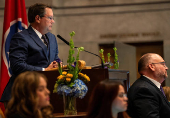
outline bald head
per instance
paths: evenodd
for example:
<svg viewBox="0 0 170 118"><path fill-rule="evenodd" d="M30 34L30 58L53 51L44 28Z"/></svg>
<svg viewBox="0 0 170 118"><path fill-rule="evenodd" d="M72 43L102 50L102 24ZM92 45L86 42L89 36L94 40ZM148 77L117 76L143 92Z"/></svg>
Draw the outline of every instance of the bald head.
<svg viewBox="0 0 170 118"><path fill-rule="evenodd" d="M144 55L143 55L139 61L138 64L138 70L139 74L144 75L155 80L160 83L161 83L168 77L167 72L168 68L165 63L164 59L159 55L154 53L148 53Z"/></svg>
<svg viewBox="0 0 170 118"><path fill-rule="evenodd" d="M141 75L141 71L147 70L147 66L151 63L153 63L156 58L157 60L157 57L161 57L162 58L161 56L155 53L146 53L148 54L144 54L140 59L138 63L138 71Z"/></svg>

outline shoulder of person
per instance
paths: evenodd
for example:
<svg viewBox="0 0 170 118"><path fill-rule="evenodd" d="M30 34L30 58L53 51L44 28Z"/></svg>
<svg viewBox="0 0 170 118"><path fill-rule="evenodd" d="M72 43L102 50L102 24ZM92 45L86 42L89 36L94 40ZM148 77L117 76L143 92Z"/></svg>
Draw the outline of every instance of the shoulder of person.
<svg viewBox="0 0 170 118"><path fill-rule="evenodd" d="M27 29L25 29L20 32L15 33L12 38L24 37L30 34L28 33Z"/></svg>
<svg viewBox="0 0 170 118"><path fill-rule="evenodd" d="M49 40L56 40L56 36L50 32L49 32L45 34L47 35L46 36L49 38L51 39Z"/></svg>
<svg viewBox="0 0 170 118"><path fill-rule="evenodd" d="M49 32L45 34L48 36L56 36L50 32Z"/></svg>

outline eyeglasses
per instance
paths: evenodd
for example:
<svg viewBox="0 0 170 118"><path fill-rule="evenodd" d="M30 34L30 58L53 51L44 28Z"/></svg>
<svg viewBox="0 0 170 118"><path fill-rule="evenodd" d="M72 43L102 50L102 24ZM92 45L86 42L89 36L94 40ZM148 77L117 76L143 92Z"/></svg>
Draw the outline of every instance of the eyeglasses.
<svg viewBox="0 0 170 118"><path fill-rule="evenodd" d="M122 97L127 97L127 94L126 93L122 93L118 95L119 97L124 98Z"/></svg>
<svg viewBox="0 0 170 118"><path fill-rule="evenodd" d="M50 17L44 16L41 17L45 17L49 19L50 20L54 20L54 17L52 17L48 16Z"/></svg>
<svg viewBox="0 0 170 118"><path fill-rule="evenodd" d="M168 67L166 66L166 62L159 62L157 63L151 63L154 64L160 64L164 66L164 67Z"/></svg>

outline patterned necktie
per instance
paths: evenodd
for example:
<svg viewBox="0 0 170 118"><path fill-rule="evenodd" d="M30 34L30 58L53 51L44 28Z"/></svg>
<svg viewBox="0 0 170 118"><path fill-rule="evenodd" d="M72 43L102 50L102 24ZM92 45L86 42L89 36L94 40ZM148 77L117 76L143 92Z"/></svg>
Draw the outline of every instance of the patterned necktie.
<svg viewBox="0 0 170 118"><path fill-rule="evenodd" d="M48 49L48 41L45 35L42 35L42 39L44 40L44 43L47 47Z"/></svg>
<svg viewBox="0 0 170 118"><path fill-rule="evenodd" d="M166 97L164 92L162 86L160 86L160 89L164 96Z"/></svg>

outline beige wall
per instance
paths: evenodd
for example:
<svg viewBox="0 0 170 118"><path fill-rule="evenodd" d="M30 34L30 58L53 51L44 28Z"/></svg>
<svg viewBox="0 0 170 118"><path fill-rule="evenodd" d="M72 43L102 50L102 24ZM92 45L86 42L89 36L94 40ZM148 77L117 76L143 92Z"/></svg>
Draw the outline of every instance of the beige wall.
<svg viewBox="0 0 170 118"><path fill-rule="evenodd" d="M55 23L53 27L52 33L56 35L59 34L63 37L69 41L69 32L74 31L77 33L74 37L75 46L79 47L80 46L84 46L85 49L94 53L98 54L99 48L99 44L105 44L113 43L113 41L128 42L132 43L135 42L147 42L160 41L169 42L170 35L169 30L170 32L170 0L164 0L164 3L160 0L99 0L41 0L25 0L26 6L27 8L31 5L37 2L46 3L50 4L50 5L54 6L53 11L54 11ZM100 59L83 51L80 55L80 59L86 60L87 65L94 65L100 63ZM62 58L65 64L67 60L69 47L62 42L58 39L60 58ZM170 48L170 43L164 43L164 56L166 61L170 60L169 52ZM3 19L3 15L4 1L6 0L2 0L0 6L0 32L2 32ZM135 79L136 75L131 75L131 78ZM166 85L170 85L170 81L166 81ZM0 37L2 37L2 33L0 33ZM168 64L170 68L170 63L168 63ZM169 70L168 72L169 76L170 74Z"/></svg>

